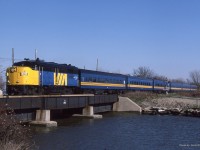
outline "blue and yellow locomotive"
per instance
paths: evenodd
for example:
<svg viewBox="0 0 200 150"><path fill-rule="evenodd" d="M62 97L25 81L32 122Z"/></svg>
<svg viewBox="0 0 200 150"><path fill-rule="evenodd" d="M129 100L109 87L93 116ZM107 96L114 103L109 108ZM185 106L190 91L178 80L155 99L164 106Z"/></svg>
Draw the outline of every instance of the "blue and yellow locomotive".
<svg viewBox="0 0 200 150"><path fill-rule="evenodd" d="M30 60L26 59L26 60L14 63L13 66L7 69L7 94L12 95L23 95L46 94L63 94L86 93L91 93L95 94L99 93L114 94L122 93L126 91L154 91L158 92L173 91L192 91L197 89L196 86L184 83L177 83L160 80L154 79L149 79L119 74L96 71L81 69L71 65L63 64L59 64L52 62L46 62L38 59L34 60Z"/></svg>
<svg viewBox="0 0 200 150"><path fill-rule="evenodd" d="M19 62L13 64L13 66L7 69L7 92L9 95L40 94L61 93L65 94L66 93L70 93L75 92L76 88L79 87L79 72L78 68L75 67L70 65L64 64L59 64L52 62L45 62L38 59L36 60L27 60Z"/></svg>

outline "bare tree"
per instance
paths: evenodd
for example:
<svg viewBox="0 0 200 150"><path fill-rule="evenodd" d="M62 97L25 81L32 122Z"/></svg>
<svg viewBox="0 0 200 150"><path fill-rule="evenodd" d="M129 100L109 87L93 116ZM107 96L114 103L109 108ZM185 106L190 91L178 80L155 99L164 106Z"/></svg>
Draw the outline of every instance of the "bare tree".
<svg viewBox="0 0 200 150"><path fill-rule="evenodd" d="M149 68L149 67L142 66L137 69L134 69L133 74L134 76L148 78L153 78L155 75L154 71Z"/></svg>
<svg viewBox="0 0 200 150"><path fill-rule="evenodd" d="M171 82L183 83L187 83L187 81L182 78L178 78L176 79L171 79Z"/></svg>
<svg viewBox="0 0 200 150"><path fill-rule="evenodd" d="M165 76L161 75L155 75L154 78L155 79L167 81L169 79Z"/></svg>
<svg viewBox="0 0 200 150"><path fill-rule="evenodd" d="M5 82L2 76L0 74L0 88L1 90L5 89Z"/></svg>
<svg viewBox="0 0 200 150"><path fill-rule="evenodd" d="M190 78L193 84L197 86L199 90L200 88L200 71L195 70L195 71L190 72Z"/></svg>
<svg viewBox="0 0 200 150"><path fill-rule="evenodd" d="M4 85L3 79L1 75L0 76L0 89L3 89Z"/></svg>
<svg viewBox="0 0 200 150"><path fill-rule="evenodd" d="M5 83L3 79L3 74L4 70L1 69L3 67L0 66L0 89L4 89Z"/></svg>
<svg viewBox="0 0 200 150"><path fill-rule="evenodd" d="M187 78L186 81L186 83L191 84L191 80Z"/></svg>

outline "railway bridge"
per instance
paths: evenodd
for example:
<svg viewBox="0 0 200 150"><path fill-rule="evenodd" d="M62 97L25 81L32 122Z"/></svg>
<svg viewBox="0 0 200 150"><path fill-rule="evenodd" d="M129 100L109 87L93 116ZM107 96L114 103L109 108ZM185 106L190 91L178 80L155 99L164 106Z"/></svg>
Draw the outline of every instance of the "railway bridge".
<svg viewBox="0 0 200 150"><path fill-rule="evenodd" d="M82 95L48 95L26 96L1 96L0 99L0 105L2 106L6 105L12 108L15 112L19 119L25 121L32 121L31 124L36 124L48 126L57 126L57 123L55 121L51 121L51 112L54 111L54 112L59 111L68 112L65 110L72 110L72 111L80 113L78 116L93 117L101 117L101 115L95 115L95 113L108 111L112 111L113 105L114 103L118 102L118 95L101 95L86 94ZM74 111L77 110L79 111Z"/></svg>

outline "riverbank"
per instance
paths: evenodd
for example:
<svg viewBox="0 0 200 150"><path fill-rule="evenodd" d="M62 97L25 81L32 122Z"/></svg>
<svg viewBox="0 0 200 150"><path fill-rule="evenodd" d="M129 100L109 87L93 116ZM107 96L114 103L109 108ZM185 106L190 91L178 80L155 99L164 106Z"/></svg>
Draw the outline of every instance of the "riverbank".
<svg viewBox="0 0 200 150"><path fill-rule="evenodd" d="M142 108L151 107L162 107L170 109L171 108L187 109L192 108L198 108L200 104L200 99L196 99L189 97L185 98L187 97L161 97L159 98L154 99L150 100L146 100L145 102L145 100L140 104Z"/></svg>
<svg viewBox="0 0 200 150"><path fill-rule="evenodd" d="M129 98L136 103L143 109L147 108L148 107L163 107L168 109L175 108L183 109L184 110L192 108L199 108L200 106L200 98L198 94L190 93L189 95L188 93L172 94L164 95L166 94L159 94L147 92L132 92L124 95L125 96Z"/></svg>

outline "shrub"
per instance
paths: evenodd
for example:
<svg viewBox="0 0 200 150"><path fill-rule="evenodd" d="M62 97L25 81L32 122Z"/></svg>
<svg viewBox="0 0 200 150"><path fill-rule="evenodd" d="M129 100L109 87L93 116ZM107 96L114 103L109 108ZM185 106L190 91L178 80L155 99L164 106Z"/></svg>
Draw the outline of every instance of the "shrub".
<svg viewBox="0 0 200 150"><path fill-rule="evenodd" d="M31 140L31 133L30 129L26 126L21 124L21 123L17 118L13 110L7 105L5 106L0 106L0 144L1 150L24 150L33 149L34 145Z"/></svg>

